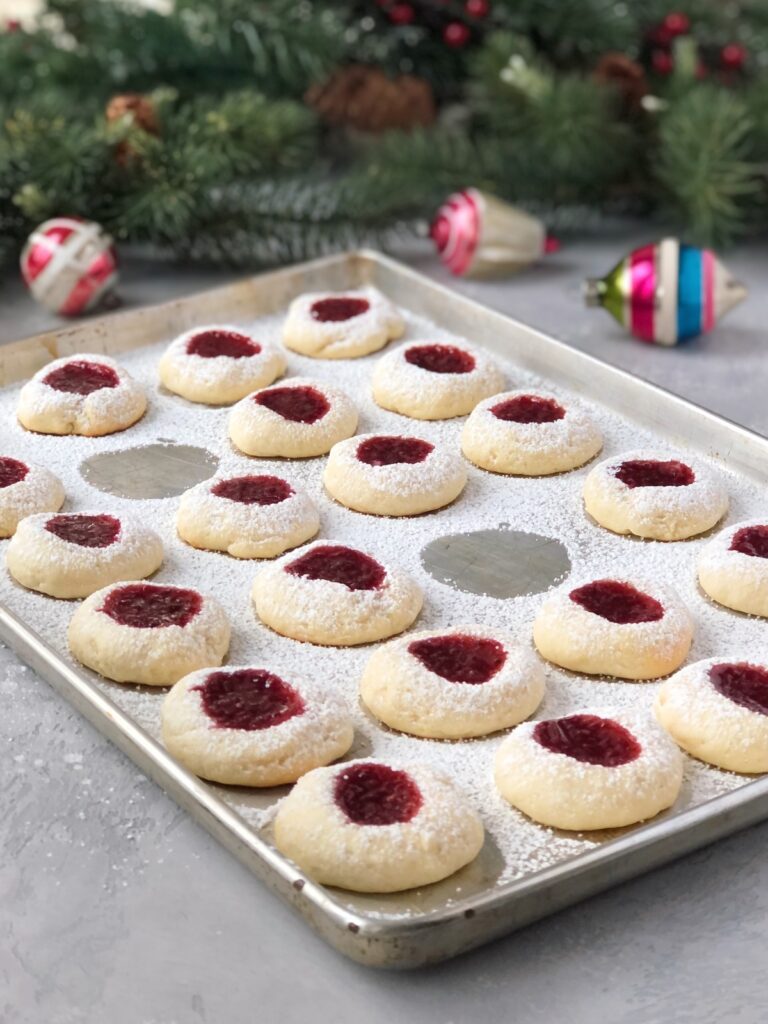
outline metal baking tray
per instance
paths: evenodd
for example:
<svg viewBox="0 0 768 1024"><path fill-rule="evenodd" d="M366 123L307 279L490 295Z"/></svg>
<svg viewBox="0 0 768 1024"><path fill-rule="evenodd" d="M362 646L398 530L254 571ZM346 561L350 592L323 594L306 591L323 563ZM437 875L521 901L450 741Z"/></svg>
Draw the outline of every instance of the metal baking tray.
<svg viewBox="0 0 768 1024"><path fill-rule="evenodd" d="M305 877L270 844L268 827L257 830L237 811L225 788L205 783L182 768L145 729L110 697L108 685L73 664L64 650L58 650L7 602L0 604L0 637L29 665L145 771L261 879L299 912L319 935L356 961L375 966L414 967L453 956L768 817L768 778L738 780L735 788L697 805L675 809L646 824L595 837L590 849L502 884L493 884L493 849L460 873L460 884L450 880L401 898L360 896L323 887ZM517 366L625 415L632 408L644 425L671 443L728 461L730 470L754 481L764 481L768 472L768 440L693 404L469 300L378 253L363 251L326 258L247 279L238 283L154 307L118 313L0 347L0 386L16 385L53 358L80 351L103 352L114 355L168 339L190 327L210 321L244 322L282 310L293 297L305 291L346 289L372 284L407 310L510 359ZM186 474L181 456L180 479Z"/></svg>

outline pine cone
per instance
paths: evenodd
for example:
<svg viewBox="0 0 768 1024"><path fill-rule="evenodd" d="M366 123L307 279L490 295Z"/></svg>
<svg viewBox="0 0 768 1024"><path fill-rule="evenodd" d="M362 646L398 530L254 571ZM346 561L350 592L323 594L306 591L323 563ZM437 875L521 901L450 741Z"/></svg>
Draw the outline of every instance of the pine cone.
<svg viewBox="0 0 768 1024"><path fill-rule="evenodd" d="M643 67L624 53L611 51L604 54L600 59L593 73L593 77L596 81L614 86L618 90L624 101L627 110L634 111L640 109L642 99L648 92L648 85Z"/></svg>
<svg viewBox="0 0 768 1024"><path fill-rule="evenodd" d="M436 114L434 99L430 83L413 75L401 75L392 79L380 68L363 65L349 65L336 70L326 82L311 86L305 96L305 101L330 125L349 127L371 133L379 133L393 129L408 130L429 125L434 121Z"/></svg>
<svg viewBox="0 0 768 1024"><path fill-rule="evenodd" d="M115 122L125 117L130 119L130 123L147 133L156 136L160 135L160 128L154 103L148 97L134 93L128 93L114 96L108 103L105 112L106 122ZM116 162L121 166L128 165L136 154L135 149L126 139L117 143L114 153Z"/></svg>

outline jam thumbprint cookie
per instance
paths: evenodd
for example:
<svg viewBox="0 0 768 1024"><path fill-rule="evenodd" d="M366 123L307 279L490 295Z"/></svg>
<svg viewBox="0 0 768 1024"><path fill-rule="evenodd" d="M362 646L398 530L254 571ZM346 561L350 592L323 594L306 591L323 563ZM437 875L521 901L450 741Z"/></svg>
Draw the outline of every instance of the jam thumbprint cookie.
<svg viewBox="0 0 768 1024"><path fill-rule="evenodd" d="M215 405L232 404L256 390L270 385L285 372L286 362L281 350L267 342L257 340L241 328L229 326L204 326L185 332L173 341L164 354L158 368L160 379L167 389L192 402Z"/></svg>
<svg viewBox="0 0 768 1024"><path fill-rule="evenodd" d="M229 667L222 669L205 669L186 676L173 686L162 705L162 739L170 753L195 774L209 780L230 785L270 787L294 782L308 771L330 763L349 751L353 738L352 723L341 698L318 681L288 679L264 668Z"/></svg>
<svg viewBox="0 0 768 1024"><path fill-rule="evenodd" d="M698 576L701 587L710 598L724 606L737 611L768 618L768 522L756 521L740 522L721 531L703 549L698 560Z"/></svg>
<svg viewBox="0 0 768 1024"><path fill-rule="evenodd" d="M342 293L313 293L300 296L291 303L283 328L283 343L287 348L303 355L323 359L343 359L360 357L381 349L390 341L401 337L405 329L403 318L394 305L374 288Z"/></svg>
<svg viewBox="0 0 768 1024"><path fill-rule="evenodd" d="M542 392L510 391L487 399L479 404L469 416L462 433L462 449L466 457L478 467L492 472L511 475L540 476L568 471L583 465L599 452L602 446L602 434L587 412L576 404L562 401Z"/></svg>
<svg viewBox="0 0 768 1024"><path fill-rule="evenodd" d="M473 860L483 846L484 832L481 820L463 793L445 776L423 765L392 766L371 760L359 760L328 768L319 768L302 777L280 806L274 822L275 841L278 849L317 882L359 892L397 892L433 883L448 877Z"/></svg>
<svg viewBox="0 0 768 1024"><path fill-rule="evenodd" d="M353 435L357 426L358 416L356 408L349 398L337 388L303 378L291 378L280 385L258 391L243 399L234 406L229 416L229 434L236 447L247 455L264 457L307 458L325 454L338 442Z"/></svg>
<svg viewBox="0 0 768 1024"><path fill-rule="evenodd" d="M543 657L557 665L575 672L640 680L653 679L669 674L681 665L689 651L693 636L693 624L687 609L673 588L640 580L617 577L592 580L575 587L570 583L554 591L545 599L536 616L533 631L535 645Z"/></svg>
<svg viewBox="0 0 768 1024"><path fill-rule="evenodd" d="M69 599L86 597L109 584L125 580L138 580L150 575L158 569L163 559L163 545L158 535L135 517L94 512L55 515L41 514L30 516L21 522L7 549L7 564L10 574L23 586L56 598Z"/></svg>
<svg viewBox="0 0 768 1024"><path fill-rule="evenodd" d="M464 345L416 341L385 355L376 365L372 379L373 398L380 407L415 419L428 420L446 419L466 415L483 399L498 392L504 386L504 376L487 354Z"/></svg>
<svg viewBox="0 0 768 1024"><path fill-rule="evenodd" d="M8 456L0 456L0 539L12 536L15 532L20 521L30 515L47 512L57 512L64 503L65 493L60 479L43 467Z"/></svg>
<svg viewBox="0 0 768 1024"><path fill-rule="evenodd" d="M438 509L452 502L462 492L467 480L467 470L463 459L448 448L416 437L366 434L341 441L332 448L325 468L323 480L327 490L340 503L358 512L387 516L411 516Z"/></svg>
<svg viewBox="0 0 768 1024"><path fill-rule="evenodd" d="M649 819L674 803L682 786L683 758L677 747L648 712L602 709L574 714L560 718L522 724L499 746L495 760L495 779L498 790L508 802L540 824L561 829L580 831L622 827Z"/></svg>
<svg viewBox="0 0 768 1024"><path fill-rule="evenodd" d="M350 646L383 639L401 632L413 623L421 609L423 597L420 587L407 573L397 568L385 567L369 554L346 546L316 542L307 546L300 555L290 554L265 567L257 574L253 589L254 606L260 619L276 632L300 641L332 646Z"/></svg>
<svg viewBox="0 0 768 1024"><path fill-rule="evenodd" d="M84 601L71 619L68 635L70 651L82 664L110 680L156 686L169 686L189 673L202 668L220 665L229 647L230 627L225 611L216 600L190 588L141 582L114 584L94 593Z"/></svg>
<svg viewBox="0 0 768 1024"><path fill-rule="evenodd" d="M44 434L100 436L124 430L139 420L146 410L147 403L143 387L110 357L88 354L62 358L45 365L20 391L17 410L18 421L28 430Z"/></svg>
<svg viewBox="0 0 768 1024"><path fill-rule="evenodd" d="M683 461L650 451L633 451L601 462L590 471L584 483L584 499L586 510L600 525L618 534L632 534L639 537L667 541L681 540L706 532L724 516L728 507L728 495L718 478L699 461L688 459Z"/></svg>

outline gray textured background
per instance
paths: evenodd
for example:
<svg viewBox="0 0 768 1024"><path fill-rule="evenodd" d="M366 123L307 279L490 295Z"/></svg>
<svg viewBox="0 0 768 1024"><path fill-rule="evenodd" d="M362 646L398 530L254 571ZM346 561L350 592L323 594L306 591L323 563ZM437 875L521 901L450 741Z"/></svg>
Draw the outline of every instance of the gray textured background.
<svg viewBox="0 0 768 1024"><path fill-rule="evenodd" d="M460 1024L508 1019L518 1024L716 1024L755 1024L766 1020L768 997L768 823L750 830L443 966L407 974L380 974L347 962L327 947L130 763L7 650L0 648L0 737L3 769L0 798L0 1022L10 1024L237 1024L241 1021L354 1024ZM586 274L602 274L640 239L622 229L612 236L571 245L545 263L510 281L455 284L473 297L764 433L768 431L768 367L765 337L768 301L762 291L768 263L764 249L741 248L726 260L751 289L750 299L709 336L670 351L633 342L601 311L582 308L579 283ZM232 274L159 266L134 259L125 261L122 292L128 305L156 302L222 282ZM0 286L0 343L30 334L54 324L12 280ZM431 255L417 249L410 262L438 280L448 279Z"/></svg>

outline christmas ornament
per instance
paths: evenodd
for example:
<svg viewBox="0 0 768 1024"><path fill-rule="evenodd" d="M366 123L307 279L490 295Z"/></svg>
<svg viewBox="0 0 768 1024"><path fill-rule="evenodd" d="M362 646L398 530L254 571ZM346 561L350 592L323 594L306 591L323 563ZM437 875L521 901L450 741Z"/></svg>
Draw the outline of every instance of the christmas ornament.
<svg viewBox="0 0 768 1024"><path fill-rule="evenodd" d="M710 330L722 316L746 297L747 292L744 286L733 278L711 250L684 245L673 237L637 248L601 279L588 279L585 284L585 299L588 305L603 307L636 337L644 341L668 346Z"/></svg>
<svg viewBox="0 0 768 1024"><path fill-rule="evenodd" d="M382 69L365 65L355 64L337 69L327 81L310 86L304 100L329 124L354 128L360 131L375 133L393 129L406 130L430 125L437 115L431 85L425 80L412 75L401 75L391 79Z"/></svg>
<svg viewBox="0 0 768 1024"><path fill-rule="evenodd" d="M74 217L59 217L47 221L37 227L28 238L21 255L20 263L22 275L34 298L49 310L64 316L75 316L88 311L113 296L118 279L117 260L112 239L97 223Z"/></svg>
<svg viewBox="0 0 768 1024"><path fill-rule="evenodd" d="M537 218L496 198L473 188L451 195L439 209L430 229L430 234L442 260L451 272L457 275L479 276L516 271L539 259L543 254L558 247L556 241L547 238L544 226Z"/></svg>

